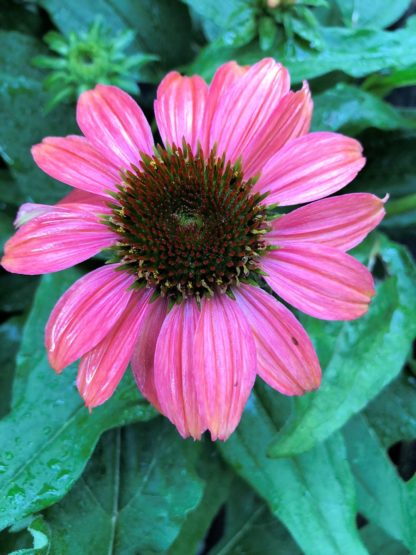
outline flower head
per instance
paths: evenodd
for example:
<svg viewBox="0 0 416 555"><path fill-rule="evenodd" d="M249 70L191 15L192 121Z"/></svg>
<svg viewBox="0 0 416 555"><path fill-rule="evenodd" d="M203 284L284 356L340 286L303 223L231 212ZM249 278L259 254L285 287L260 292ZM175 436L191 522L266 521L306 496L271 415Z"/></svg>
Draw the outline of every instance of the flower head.
<svg viewBox="0 0 416 555"><path fill-rule="evenodd" d="M131 93L137 94L139 90L137 83L140 75L140 69L150 62L157 60L157 56L143 53L129 54L125 52L136 36L132 30L126 30L114 36L104 28L101 19L97 18L88 30L80 33L71 32L67 38L54 30L45 35L44 40L51 50L57 54L53 56L36 56L33 61L35 65L41 68L53 70L44 81L45 88L50 91L51 97L47 108L52 108L61 102L75 100L82 92L92 88L98 83L116 85Z"/></svg>
<svg viewBox="0 0 416 555"><path fill-rule="evenodd" d="M114 87L101 85L80 95L76 117L84 137L46 138L32 149L35 161L46 173L76 188L56 206L24 204L16 221L21 227L6 245L2 264L8 271L30 274L58 271L82 261L108 248L110 262L79 279L59 300L47 323L46 342L50 364L58 372L79 358L78 388L88 407L98 406L110 397L130 362L141 393L176 425L182 436L198 438L208 429L213 439L226 439L237 425L257 374L271 386L285 395L299 395L319 387L321 371L312 343L296 318L266 287L297 308L317 318L348 320L363 316L375 291L370 271L345 252L357 244L383 219L383 201L370 194L349 194L322 199L346 186L364 165L361 146L356 140L334 133L308 133L313 108L307 83L299 92L291 92L288 71L270 58L247 68L230 61L218 69L210 86L197 76L183 77L175 72L168 74L159 86L154 112L164 145L155 147L149 125L139 107L126 93ZM278 207L312 202L278 217Z"/></svg>

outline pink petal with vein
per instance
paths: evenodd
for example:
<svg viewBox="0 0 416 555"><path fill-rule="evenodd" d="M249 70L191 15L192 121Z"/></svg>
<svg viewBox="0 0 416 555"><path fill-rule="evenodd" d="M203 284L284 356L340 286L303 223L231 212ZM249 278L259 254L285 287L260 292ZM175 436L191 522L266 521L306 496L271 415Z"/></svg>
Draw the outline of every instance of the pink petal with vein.
<svg viewBox="0 0 416 555"><path fill-rule="evenodd" d="M197 377L198 370L195 366L194 361L193 344L200 313L195 301L191 299L174 306L166 317L160 332L156 347L155 358L155 371L154 378L161 412L169 418L184 438L191 436L195 439L199 439L206 428L199 406L196 387L200 383Z"/></svg>
<svg viewBox="0 0 416 555"><path fill-rule="evenodd" d="M272 222L272 231L268 233L267 239L278 246L285 244L303 242L311 242L323 244L346 251L357 245L378 225L385 215L384 201L371 194L363 193L354 193L320 200L297 209L290 213L282 216Z"/></svg>
<svg viewBox="0 0 416 555"><path fill-rule="evenodd" d="M298 309L312 316L327 320L351 320L359 317L366 313L370 302L375 293L373 279L370 272L364 266L351 256L337 249L324 245L319 245L311 243L299 243L295 245L285 245L279 249L268 253L262 260L262 268L268 275L265 279L270 286L286 301Z"/></svg>
<svg viewBox="0 0 416 555"><path fill-rule="evenodd" d="M77 385L87 407L91 408L100 405L110 398L123 376L131 358L146 309L151 296L151 290L134 291L124 311L116 323L102 341L86 354L81 359L77 377Z"/></svg>
<svg viewBox="0 0 416 555"><path fill-rule="evenodd" d="M141 158L139 153L153 154L153 139L150 127L142 111L135 101L126 93L117 87L104 85L97 85L95 89L82 93L78 101L77 110L77 121L80 128L88 140L92 144L117 167L130 168L131 163L139 166Z"/></svg>
<svg viewBox="0 0 416 555"><path fill-rule="evenodd" d="M36 164L46 173L52 177L66 184L88 192L107 197L106 190L116 190L115 184L119 182L118 167L112 163L83 137L75 136L62 137L47 137L39 144L33 146L31 151Z"/></svg>
<svg viewBox="0 0 416 555"><path fill-rule="evenodd" d="M246 73L249 68L248 66L240 66L234 60L220 66L215 73L209 88L202 127L201 136L201 145L205 153L209 150L212 123L213 117L220 103L223 96L226 92L239 78Z"/></svg>
<svg viewBox="0 0 416 555"><path fill-rule="evenodd" d="M161 411L155 385L154 372L154 362L156 345L160 332L162 326L167 314L167 300L160 297L150 303L146 309L146 314L140 329L135 349L132 357L131 364L133 372L138 388L144 396L157 410Z"/></svg>
<svg viewBox="0 0 416 555"><path fill-rule="evenodd" d="M257 373L270 386L286 395L301 395L318 387L321 379L321 372L319 362L313 346L304 329L291 312L270 295L259 288L248 285L244 285L233 290L237 303L249 322L256 342L258 366Z"/></svg>
<svg viewBox="0 0 416 555"><path fill-rule="evenodd" d="M157 93L157 98L154 104L155 116L161 136L165 144L175 144L181 147L183 138L190 144L192 151L196 153L203 118L208 91L208 87L204 80L198 76L182 77L178 72L170 72L163 80L159 86Z"/></svg>
<svg viewBox="0 0 416 555"><path fill-rule="evenodd" d="M87 209L83 210L81 205L68 207L56 206L50 210L43 206L41 215L35 217L23 225L6 243L4 247L4 255L1 262L4 268L10 272L31 275L53 272L67 268L79 263L93 256L103 249L111 246L116 240L116 236L107 226L100 222L99 217ZM27 218L31 216L26 211L18 215L17 224L23 217Z"/></svg>
<svg viewBox="0 0 416 555"><path fill-rule="evenodd" d="M227 439L239 423L245 404L249 396L255 380L257 363L256 356L256 349L252 332L246 319L236 302L225 295L220 295L208 300L203 300L200 318L196 330L194 346L194 362L196 386L201 412L204 416L205 422L211 433L212 440L219 439L223 440Z"/></svg>
<svg viewBox="0 0 416 555"><path fill-rule="evenodd" d="M55 371L59 372L99 344L117 323L126 308L133 292L129 287L134 283L135 277L122 271L117 271L118 263L101 267L84 276L73 284L58 301L51 314L46 327L45 336L45 341L50 364Z"/></svg>
<svg viewBox="0 0 416 555"><path fill-rule="evenodd" d="M210 144L211 148L216 142L219 155L225 152L228 159L235 161L269 119L275 110L282 97L288 93L290 86L289 74L285 68L269 57L255 64L227 90L221 99L212 118Z"/></svg>
<svg viewBox="0 0 416 555"><path fill-rule="evenodd" d="M78 189L74 189L64 197L57 203L58 205L73 204L82 204L103 206L107 207L108 200L106 197L91 193ZM111 200L114 202L114 199Z"/></svg>
<svg viewBox="0 0 416 555"><path fill-rule="evenodd" d="M274 112L269 119L259 131L247 147L242 153L243 158L244 174L247 177L252 177L260 172L271 157L287 143L293 139L308 133L311 121L313 105L308 84L305 82L302 89L297 92L290 91L282 98Z"/></svg>
<svg viewBox="0 0 416 555"><path fill-rule="evenodd" d="M359 142L355 140L336 133L318 132L308 134L292 140L288 143L272 157L263 169L261 176L255 187L257 191L270 193L266 200L268 204L278 203L283 206L304 203L319 199L337 191L352 181L359 171L365 164L365 160L362 156L362 148Z"/></svg>

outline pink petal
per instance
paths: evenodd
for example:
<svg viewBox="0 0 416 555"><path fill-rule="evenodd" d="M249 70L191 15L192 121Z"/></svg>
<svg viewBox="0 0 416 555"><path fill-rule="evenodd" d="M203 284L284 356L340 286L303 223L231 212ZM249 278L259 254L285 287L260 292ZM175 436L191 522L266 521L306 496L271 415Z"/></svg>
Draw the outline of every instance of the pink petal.
<svg viewBox="0 0 416 555"><path fill-rule="evenodd" d="M150 127L141 109L129 95L117 87L104 85L97 85L95 89L82 93L78 101L77 110L77 121L80 128L90 143L97 147L101 153L119 168L130 168L131 163L139 166L141 160L140 153L152 154L153 148L153 140Z"/></svg>
<svg viewBox="0 0 416 555"><path fill-rule="evenodd" d="M290 141L270 159L264 168L260 178L256 185L255 190L270 193L266 200L268 204L278 203L283 206L304 203L319 199L337 191L352 181L359 171L365 164L365 160L362 156L362 148L359 142L355 140L336 133L319 132L308 134Z"/></svg>
<svg viewBox="0 0 416 555"><path fill-rule="evenodd" d="M319 387L321 378L321 369L313 345L304 329L291 312L262 289L248 285L244 285L233 290L238 304L250 324L256 343L258 362L258 373L261 378L272 387L286 395L299 395Z"/></svg>
<svg viewBox="0 0 416 555"><path fill-rule="evenodd" d="M117 239L116 235L104 224L100 220L98 216L90 211L87 206L68 207L56 206L49 210L42 207L43 213L24 224L4 246L4 256L1 262L4 268L10 272L31 275L58 271L72 266L93 256L103 249L111 246ZM17 224L23 216L28 217L28 213L18 214Z"/></svg>
<svg viewBox="0 0 416 555"><path fill-rule="evenodd" d="M208 96L206 102L205 110L201 133L201 143L202 147L205 152L209 150L212 122L213 117L222 99L226 92L240 77L246 73L249 68L248 66L239 66L236 62L232 61L221 66L216 72L209 87Z"/></svg>
<svg viewBox="0 0 416 555"><path fill-rule="evenodd" d="M96 204L100 206L107 206L108 201L105 197L78 189L74 189L57 203L58 205L75 204L83 204L92 205Z"/></svg>
<svg viewBox="0 0 416 555"><path fill-rule="evenodd" d="M33 203L25 203L21 205L14 221L14 227L18 228L41 215L46 214L55 210L55 205L49 205Z"/></svg>
<svg viewBox="0 0 416 555"><path fill-rule="evenodd" d="M265 278L268 284L286 301L298 309L314 317L329 320L351 320L359 317L366 313L370 302L375 293L373 279L370 272L354 258L337 249L327 246L310 243L299 243L295 245L284 245L280 249L270 252L263 258L262 269L269 274Z"/></svg>
<svg viewBox="0 0 416 555"><path fill-rule="evenodd" d="M311 121L313 105L308 84L305 82L302 89L297 92L290 91L281 100L271 117L258 132L242 154L243 158L244 174L247 177L252 177L260 172L271 157L287 143L293 139L308 133Z"/></svg>
<svg viewBox="0 0 416 555"><path fill-rule="evenodd" d="M58 137L47 137L39 144L33 146L31 151L36 164L46 173L52 177L64 183L88 192L107 197L106 190L116 190L115 184L119 182L118 166L112 163L83 137L75 136L68 136L64 138Z"/></svg>
<svg viewBox="0 0 416 555"><path fill-rule="evenodd" d="M207 429L200 411L197 395L196 384L200 382L197 377L198 369L193 362L193 343L200 313L195 301L191 299L173 307L165 319L158 338L155 355L155 369L154 378L161 412L169 418L184 438L191 436L195 439L200 439L201 434Z"/></svg>
<svg viewBox="0 0 416 555"><path fill-rule="evenodd" d="M154 104L155 116L161 136L165 144L181 146L183 138L190 144L192 151L196 153L204 113L208 87L204 80L198 76L188 77L182 77L178 72L171 72L162 81L157 92L157 99Z"/></svg>
<svg viewBox="0 0 416 555"><path fill-rule="evenodd" d="M159 297L148 305L139 333L135 349L132 357L131 364L133 372L138 388L144 396L157 410L161 411L155 385L154 376L154 361L156 345L160 332L162 326L167 314L167 300Z"/></svg>
<svg viewBox="0 0 416 555"><path fill-rule="evenodd" d="M122 271L117 271L119 264L113 264L101 267L84 276L73 284L63 295L55 306L48 321L45 332L45 341L50 364L55 371L60 372L67 366L98 345L116 324L123 313L132 295L133 291L129 289L135 280L134 276Z"/></svg>
<svg viewBox="0 0 416 555"><path fill-rule="evenodd" d="M313 242L323 244L346 251L357 245L378 225L385 215L384 201L373 195L365 193L353 193L320 200L297 209L290 213L282 216L272 222L273 229L266 237L278 246L285 244L304 242Z"/></svg>
<svg viewBox="0 0 416 555"><path fill-rule="evenodd" d="M253 335L246 319L236 302L224 295L220 295L208 300L203 300L201 314L196 331L194 343L194 362L196 386L201 413L203 414L212 439L227 439L237 426L255 380L256 370L256 350Z"/></svg>
<svg viewBox="0 0 416 555"><path fill-rule="evenodd" d="M271 58L267 58L254 65L228 89L221 99L212 118L210 148L216 143L219 154L226 153L228 159L232 161L237 160L259 130L263 127L275 110L281 98L289 91L290 83L289 75L286 69Z"/></svg>
<svg viewBox="0 0 416 555"><path fill-rule="evenodd" d="M133 291L133 292L123 313L104 339L90 351L81 358L77 379L77 385L87 407L91 408L100 405L110 398L122 378L131 358L135 345L137 337L151 294L150 290Z"/></svg>

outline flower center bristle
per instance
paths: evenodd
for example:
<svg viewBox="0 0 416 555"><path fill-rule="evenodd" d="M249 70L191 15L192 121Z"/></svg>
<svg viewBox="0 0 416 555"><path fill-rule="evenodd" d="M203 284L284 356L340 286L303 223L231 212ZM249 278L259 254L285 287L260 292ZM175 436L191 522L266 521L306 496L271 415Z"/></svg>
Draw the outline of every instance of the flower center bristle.
<svg viewBox="0 0 416 555"><path fill-rule="evenodd" d="M174 146L166 150L159 146L152 157L142 154L141 168L134 167L124 173L122 182L114 196L115 200L111 205L113 212L105 221L119 236L119 240L113 249L116 261L122 262L123 267L137 276L136 286L150 286L155 288L157 294L168 297L174 302L193 296L199 301L203 296L212 296L217 292L230 293L230 287L252 280L260 271L258 267L259 258L268 248L263 237L268 230L266 208L261 202L265 197L252 191L255 179L244 181L239 162L233 165L216 155L215 147L205 159L201 149L194 155L189 146L184 143L182 148Z"/></svg>

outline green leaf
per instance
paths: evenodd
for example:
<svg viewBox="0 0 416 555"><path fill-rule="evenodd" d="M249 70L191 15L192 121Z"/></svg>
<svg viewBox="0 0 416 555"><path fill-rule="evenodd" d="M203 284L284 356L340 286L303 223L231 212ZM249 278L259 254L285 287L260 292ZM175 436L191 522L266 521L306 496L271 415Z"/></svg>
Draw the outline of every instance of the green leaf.
<svg viewBox="0 0 416 555"><path fill-rule="evenodd" d="M142 0L138 2L134 0L96 0L92 2L86 2L79 0L64 3L59 0L39 0L39 2L48 12L53 21L60 31L67 35L72 32L82 29L86 29L100 16L108 28L115 32L133 29L136 35L133 45L137 50L159 55L164 68L169 68L189 61L191 54L190 44L191 30L191 21L186 7L177 0Z"/></svg>
<svg viewBox="0 0 416 555"><path fill-rule="evenodd" d="M312 127L313 131L329 130L342 132L349 135L356 135L365 129L371 127L383 130L414 129L416 125L407 119L395 108L377 97L354 86L340 83L333 88L314 96L314 109Z"/></svg>
<svg viewBox="0 0 416 555"><path fill-rule="evenodd" d="M50 546L49 541L50 532L49 527L41 515L31 519L31 521L27 528L32 537L33 547L20 549L10 552L9 555L48 555Z"/></svg>
<svg viewBox="0 0 416 555"><path fill-rule="evenodd" d="M406 440L413 440L416 436L416 381L414 377L408 377L404 375L400 375L396 380L383 390L381 394L368 405L365 410L365 415L371 426L377 434L382 444L387 448L399 441Z"/></svg>
<svg viewBox="0 0 416 555"><path fill-rule="evenodd" d="M363 82L363 89L379 96L385 96L394 89L401 87L412 86L416 84L416 65L413 66L391 70L386 70L382 72L371 75Z"/></svg>
<svg viewBox="0 0 416 555"><path fill-rule="evenodd" d="M409 555L409 551L397 541L392 538L383 532L384 531L372 524L369 524L360 530L363 541L371 554L378 555Z"/></svg>
<svg viewBox="0 0 416 555"><path fill-rule="evenodd" d="M15 365L15 359L21 340L23 321L23 317L14 317L9 319L0 326L0 343L1 347L0 354L0 418L4 416L9 411L10 407L12 387Z"/></svg>
<svg viewBox="0 0 416 555"><path fill-rule="evenodd" d="M301 555L301 552L288 532L284 527L270 512L267 506L258 497L251 488L247 487L241 480L234 478L231 491L225 507L225 519L224 532L220 542L209 551L209 555L238 555L247 554L275 555L279 554L286 555Z"/></svg>
<svg viewBox="0 0 416 555"><path fill-rule="evenodd" d="M198 469L199 474L205 483L204 494L198 505L192 511L188 513L181 529L180 533L168 551L169 555L182 555L185 553L199 553L200 547L202 545L212 523L212 522L229 495L230 484L232 476L228 469L221 460L217 451L208 449L205 445L200 458L200 463Z"/></svg>
<svg viewBox="0 0 416 555"><path fill-rule="evenodd" d="M411 4L411 0L353 0L335 0L341 12L345 25L352 27L368 27L383 28L388 27L394 23L404 14Z"/></svg>
<svg viewBox="0 0 416 555"><path fill-rule="evenodd" d="M416 270L414 262L406 249L382 236L375 236L369 243L385 264L388 276L379 287L368 314L355 322L340 324L327 323L314 320L312 338L316 340L318 334L324 337L323 343L317 342L318 354L324 367L323 381L320 389L297 400L295 412L273 442L269 452L271 456L288 456L306 451L344 425L351 416L364 408L402 369L416 333ZM325 351L321 348L324 343Z"/></svg>
<svg viewBox="0 0 416 555"><path fill-rule="evenodd" d="M257 43L253 42L241 48L228 48L216 41L202 50L188 69L188 73L198 73L209 80L218 66L232 58L243 64L253 64L266 55L270 55L287 67L291 73L292 82L299 83L304 79L311 79L333 71L340 71L354 77L363 77L371 73L388 68L398 68L412 65L416 63L416 35L415 30L416 22L415 18L410 18L406 28L395 31L387 31L366 29L326 28L321 28L322 42L321 50L312 49L303 43L293 42L294 48L288 53L286 44L273 48L267 52L262 51Z"/></svg>
<svg viewBox="0 0 416 555"><path fill-rule="evenodd" d="M74 269L56 274L44 276L35 297L34 304L24 329L22 343L17 359L16 375L14 384L12 410L0 423L0 529L7 527L17 519L21 519L50 505L64 496L81 473L103 431L131 422L152 418L156 413L140 396L130 374L126 376L111 400L89 414L76 390L75 383L76 370L74 366L67 369L58 377L48 366L44 341L44 328L50 312L59 297L80 275Z"/></svg>
<svg viewBox="0 0 416 555"><path fill-rule="evenodd" d="M352 468L357 482L357 497L359 509L368 519L383 529L394 538L401 541L414 553L416 549L416 478L407 483L400 479L397 472L384 450L376 434L368 425L363 416L356 416L345 428L344 433Z"/></svg>
<svg viewBox="0 0 416 555"><path fill-rule="evenodd" d="M275 423L257 395L253 394L249 400L240 425L228 441L219 446L224 457L237 473L249 483L266 502L273 514L285 524L305 554L310 555L344 555L348 553L359 555L368 554L360 540L355 523L355 495L352 475L347 461L344 443L340 434L334 434L329 440L306 453L289 459L274 460L267 457L266 452L270 439L277 431ZM279 400L279 395L274 391L275 398Z"/></svg>
<svg viewBox="0 0 416 555"><path fill-rule="evenodd" d="M47 95L42 89L41 81L44 76L39 70L31 66L31 59L37 54L44 52L41 43L35 39L17 32L0 31L0 119L3 123L0 127L0 154L8 165L16 186L10 191L10 187L0 187L1 200L17 204L27 201L45 203L54 203L69 192L69 188L51 179L37 167L31 157L30 150L32 145L41 141L43 137L50 135L65 135L75 130L75 112L73 108L62 108L54 114L45 116L43 109L47 101Z"/></svg>
<svg viewBox="0 0 416 555"><path fill-rule="evenodd" d="M14 274L10 274L5 272L0 275L0 310L4 312L22 312L30 308L37 285L38 287L39 280L37 276L27 276Z"/></svg>
<svg viewBox="0 0 416 555"><path fill-rule="evenodd" d="M189 513L202 501L205 485L196 468L210 454L203 445L183 440L174 428L164 419L159 418L150 423L127 427L110 432L104 435L84 473L67 497L46 512L46 517L52 531L52 548L54 555L71 555L75 553L107 553L129 555L140 553L166 553L181 530Z"/></svg>

